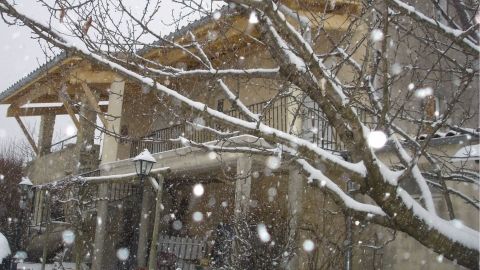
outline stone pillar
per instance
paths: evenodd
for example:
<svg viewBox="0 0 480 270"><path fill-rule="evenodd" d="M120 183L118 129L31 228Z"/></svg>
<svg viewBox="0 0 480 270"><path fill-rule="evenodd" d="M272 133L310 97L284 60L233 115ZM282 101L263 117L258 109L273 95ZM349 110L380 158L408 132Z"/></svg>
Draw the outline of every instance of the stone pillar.
<svg viewBox="0 0 480 270"><path fill-rule="evenodd" d="M288 98L287 112L287 122L289 126L287 132L292 132L293 134L300 135L303 131L303 121L300 110L302 104L300 104L301 100L302 92L296 87L291 87L290 89L292 97Z"/></svg>
<svg viewBox="0 0 480 270"><path fill-rule="evenodd" d="M77 160L78 158L77 172L80 173L83 171L93 170L96 165L96 161L98 158L98 154L94 153L94 143L95 129L97 113L91 108L87 107L88 101L85 95L82 95L81 98L82 107L80 108L79 129L77 132L76 150Z"/></svg>
<svg viewBox="0 0 480 270"><path fill-rule="evenodd" d="M302 241L301 232L299 229L299 224L301 223L303 211L303 200L305 189L305 182L298 168L291 168L289 169L288 192L288 211L290 220L289 223L289 237L292 243L296 244L295 256L288 261L287 269L304 269L307 265L305 256L302 256L303 253L301 239Z"/></svg>
<svg viewBox="0 0 480 270"><path fill-rule="evenodd" d="M45 114L41 116L39 135L38 146L39 152L39 156L42 156L47 154L50 153L50 148L51 148L54 129L55 121L55 114L49 113L50 114Z"/></svg>
<svg viewBox="0 0 480 270"><path fill-rule="evenodd" d="M107 198L108 194L108 184L104 183L99 185L98 192L99 201L97 201L97 221L95 233L93 258L92 261L92 270L99 270L104 269L102 264L104 253L104 246L108 213L108 202ZM120 129L123 100L125 81L117 77L112 83L110 89L108 111L108 115L119 116L108 120L106 129L113 132L119 133ZM106 163L117 161L118 143L114 137L105 134L103 144L102 159L100 167Z"/></svg>
<svg viewBox="0 0 480 270"><path fill-rule="evenodd" d="M108 110L108 115L114 116L116 117L107 117L108 127L104 127L111 132L118 134L120 134L121 124L121 118L123 105L125 81L120 78L116 78L112 83L110 87L109 101ZM102 163L116 161L118 157L119 142L115 137L105 134L103 143L102 158Z"/></svg>
<svg viewBox="0 0 480 270"><path fill-rule="evenodd" d="M150 219L149 214L150 216L151 195L148 184L145 184L143 190L140 219L139 232L137 251L137 264L138 268L143 268L147 266L147 253L148 239L149 223Z"/></svg>
<svg viewBox="0 0 480 270"><path fill-rule="evenodd" d="M238 179L236 180L235 193L235 218L238 219L246 216L247 214L250 201L251 182L252 160L249 156L242 156L237 159L237 175Z"/></svg>
<svg viewBox="0 0 480 270"><path fill-rule="evenodd" d="M96 225L93 252L92 266L92 270L99 270L103 269L102 264L104 252L104 246L106 230L108 209L108 199L107 201L108 193L108 184L104 183L99 185L98 190L97 213Z"/></svg>

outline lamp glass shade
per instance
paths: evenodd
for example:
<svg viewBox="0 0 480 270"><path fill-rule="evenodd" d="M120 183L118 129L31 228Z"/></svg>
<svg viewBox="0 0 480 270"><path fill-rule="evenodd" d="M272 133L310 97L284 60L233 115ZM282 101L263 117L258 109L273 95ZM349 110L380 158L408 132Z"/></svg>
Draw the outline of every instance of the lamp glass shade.
<svg viewBox="0 0 480 270"><path fill-rule="evenodd" d="M134 158L135 167L137 175L141 176L145 176L148 175L153 167L153 164L157 162L146 148L144 151L140 153L137 157Z"/></svg>
<svg viewBox="0 0 480 270"><path fill-rule="evenodd" d="M20 183L17 185L19 185L21 190L25 192L28 192L33 186L33 185L29 178L27 177L22 177L22 179Z"/></svg>

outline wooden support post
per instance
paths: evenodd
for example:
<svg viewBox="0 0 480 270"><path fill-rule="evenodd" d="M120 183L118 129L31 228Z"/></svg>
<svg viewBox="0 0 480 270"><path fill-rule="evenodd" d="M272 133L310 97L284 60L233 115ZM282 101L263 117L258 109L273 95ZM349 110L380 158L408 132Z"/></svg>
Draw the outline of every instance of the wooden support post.
<svg viewBox="0 0 480 270"><path fill-rule="evenodd" d="M19 116L15 116L15 118L16 120L23 132L31 146L33 150L37 155L38 153L38 149L34 140L23 123Z"/></svg>
<svg viewBox="0 0 480 270"><path fill-rule="evenodd" d="M149 185L144 184L143 189L143 193L141 207L140 219L138 244L137 249L137 264L138 268L143 268L147 266L146 262L147 254L148 231L149 215L150 198Z"/></svg>
<svg viewBox="0 0 480 270"><path fill-rule="evenodd" d="M69 103L64 96L65 95L67 95L67 93L63 92L65 93L60 92L59 95L59 97L63 104L65 109L70 117L75 126L76 126L77 130L80 130L80 125L78 120L76 116L75 117L75 112Z"/></svg>
<svg viewBox="0 0 480 270"><path fill-rule="evenodd" d="M72 121L78 130L80 129L80 125L78 119L76 118L75 113L68 102L67 101L63 101L63 104L66 110Z"/></svg>
<svg viewBox="0 0 480 270"><path fill-rule="evenodd" d="M158 268L156 266L157 262L157 249L159 233L161 215L162 207L162 196L164 180L163 175L158 175L158 188L156 191L156 203L155 210L154 225L152 233L152 238L149 257L148 264L148 270L154 270Z"/></svg>
<svg viewBox="0 0 480 270"><path fill-rule="evenodd" d="M48 190L46 190L45 192L44 199L46 216L46 220L45 239L43 245L42 255L42 259L41 270L45 270L45 268L47 257L47 247L49 240L49 236L51 228L50 221L50 198Z"/></svg>

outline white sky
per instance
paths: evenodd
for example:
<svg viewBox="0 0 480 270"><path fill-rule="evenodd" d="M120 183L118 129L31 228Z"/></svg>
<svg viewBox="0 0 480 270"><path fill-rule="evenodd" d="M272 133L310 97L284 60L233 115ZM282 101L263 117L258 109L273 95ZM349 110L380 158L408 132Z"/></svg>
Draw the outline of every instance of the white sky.
<svg viewBox="0 0 480 270"><path fill-rule="evenodd" d="M0 21L0 62L0 92L4 91L11 85L35 69L40 65L46 62L46 58L36 40L32 39L31 31L27 27L11 26L6 25L3 21ZM26 139L23 134L15 119L6 117L8 105L0 105L0 140L10 140L16 138ZM67 132L72 130L73 124L67 116L57 116L53 141L54 142L71 135ZM32 2L22 4L19 9L28 14L34 14L36 19L39 20L48 18L48 13L38 3L31 1ZM163 7L158 14L162 21L168 20L171 16L172 9L176 8L175 11L178 12L178 6L174 6L169 0L163 0ZM33 132L38 131L39 121L40 117L22 117L22 119ZM168 33L168 28L173 29L173 27L166 27L159 22L160 28L159 30L163 35ZM138 1L134 0L127 0L131 5L133 9L138 8ZM36 134L34 139L37 140Z"/></svg>

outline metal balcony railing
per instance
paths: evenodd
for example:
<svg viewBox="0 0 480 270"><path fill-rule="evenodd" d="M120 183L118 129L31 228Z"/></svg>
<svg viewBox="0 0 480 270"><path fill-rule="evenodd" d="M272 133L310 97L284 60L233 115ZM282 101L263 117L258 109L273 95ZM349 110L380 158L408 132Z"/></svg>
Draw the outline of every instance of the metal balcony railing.
<svg viewBox="0 0 480 270"><path fill-rule="evenodd" d="M76 142L77 135L72 135L74 136L69 137L52 144L50 147L50 153L60 151L68 147L69 146L73 146Z"/></svg>
<svg viewBox="0 0 480 270"><path fill-rule="evenodd" d="M321 148L334 151L343 151L344 147L335 131L328 122L324 114L316 103L312 102L305 102L300 105L290 97L283 97L272 101L261 102L247 106L252 112L260 115L263 123L267 125L285 132L290 132L290 126L293 119L302 120L301 134L296 134L302 137L318 144ZM206 129L197 129L186 122L157 130L142 138L141 140L132 142L130 152L130 157L134 157L144 149L148 149L152 153L157 153L185 147L177 139L181 136L198 143L201 143L220 139L218 135ZM213 127L218 130L228 130L227 127L205 121L205 126ZM234 109L225 113L228 115L244 119L244 115ZM365 123L367 122L367 114L362 110L357 110L360 115L361 120Z"/></svg>

